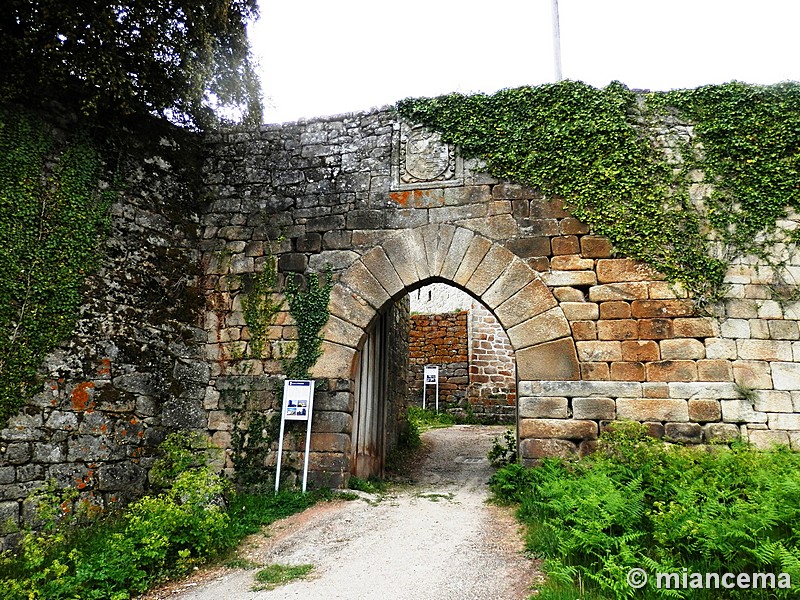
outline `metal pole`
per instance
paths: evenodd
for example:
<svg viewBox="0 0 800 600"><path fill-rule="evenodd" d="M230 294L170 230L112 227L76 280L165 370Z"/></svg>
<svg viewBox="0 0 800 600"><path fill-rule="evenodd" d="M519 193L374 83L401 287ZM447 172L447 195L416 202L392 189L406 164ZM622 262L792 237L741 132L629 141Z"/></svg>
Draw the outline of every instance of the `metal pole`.
<svg viewBox="0 0 800 600"><path fill-rule="evenodd" d="M313 392L308 405L307 433L306 436L305 448L304 467L302 485L302 492L306 493L309 461L311 427L312 423L313 405Z"/></svg>
<svg viewBox="0 0 800 600"><path fill-rule="evenodd" d="M557 83L563 80L561 58L560 30L558 4L558 0L552 0L553 37L554 59L555 77Z"/></svg>
<svg viewBox="0 0 800 600"><path fill-rule="evenodd" d="M275 490L276 494L279 490L281 466L282 462L283 442L285 424L284 415L286 410L282 408L281 417L281 423L280 428L278 449L277 462L276 474L275 483Z"/></svg>

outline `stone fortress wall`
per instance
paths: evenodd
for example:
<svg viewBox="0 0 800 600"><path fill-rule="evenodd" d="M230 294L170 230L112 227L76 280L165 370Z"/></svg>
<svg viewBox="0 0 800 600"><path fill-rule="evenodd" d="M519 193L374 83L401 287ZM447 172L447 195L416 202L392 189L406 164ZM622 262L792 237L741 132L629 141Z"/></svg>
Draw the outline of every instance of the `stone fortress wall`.
<svg viewBox="0 0 800 600"><path fill-rule="evenodd" d="M564 210L560 201L486 175L477 161L465 160L427 131L399 122L391 110L242 131L223 132L210 137L209 192L214 199L205 215L204 248L211 278L222 278L231 271L213 261L214 251L232 249L232 272L255 272L267 246L278 256L279 268L286 273L333 267L336 282L331 301L332 318L325 330L325 352L314 373L329 380L329 393L345 396L356 354L376 314L389 302L429 282L442 281L467 291L488 306L507 332L517 359L521 453L526 462L551 454L565 455L591 449L603 425L616 418L648 422L653 433L676 441L708 442L740 435L761 446L782 442L800 448L800 305L770 298L770 282L749 257L730 267L727 299L708 315L698 311L686 294L643 265L615 255L610 244ZM318 449L347 456L346 438L352 426L345 400L320 412L319 425L341 435L345 446ZM244 343L224 323L217 338L210 327L209 357L221 366L231 344ZM292 337L291 323L287 319L274 329L272 352L278 353L283 338ZM800 277L800 259L793 246L781 249L789 253L787 275ZM259 365L266 373L278 370L268 359ZM796 214L782 224L790 229L799 226ZM661 132L678 138L687 127L675 124L676 132ZM707 193L708 186L698 185L695 194Z"/></svg>
<svg viewBox="0 0 800 600"><path fill-rule="evenodd" d="M267 261L278 261L277 301L288 276L302 283L306 273L332 269L331 317L324 329L323 354L312 372L321 385L314 404L311 482L317 485L345 485L350 471L358 354L379 314L422 285L439 281L465 290L489 309L507 334L516 358L520 448L523 461L589 451L606 422L626 418L648 423L653 433L681 442L707 442L741 436L762 448L778 442L800 450L800 302L781 302L773 293L778 282L750 256L737 261L728 271L726 299L705 314L684 293L641 264L615 255L607 239L594 235L556 201L530 189L489 177L477 161L464 159L429 132L399 120L391 110L212 133L205 138L204 165L193 173L180 172L172 155L187 155L188 142L157 133L158 155L140 157L113 209L113 226L102 269L87 282L87 298L75 336L51 355L42 367L43 388L0 432L0 534L11 534L35 518L28 497L54 479L59 487L78 487L84 499L98 504L135 497L145 489L156 446L169 431L187 428L206 432L228 452L226 467L253 416L269 417L275 409L283 359L298 332L286 309L276 314L262 355L251 358L242 302ZM782 276L793 290L800 279L800 255L793 244L778 244L774 250L785 266ZM257 473L269 480L275 454L268 449ZM398 415L389 415L387 447L399 433ZM300 453L288 435L286 464L298 464ZM800 216L792 214L780 225L788 230L800 227ZM663 138L683 136L688 127L677 123ZM701 197L709 188L700 179L692 193ZM203 187L189 185L193 175L203 177Z"/></svg>

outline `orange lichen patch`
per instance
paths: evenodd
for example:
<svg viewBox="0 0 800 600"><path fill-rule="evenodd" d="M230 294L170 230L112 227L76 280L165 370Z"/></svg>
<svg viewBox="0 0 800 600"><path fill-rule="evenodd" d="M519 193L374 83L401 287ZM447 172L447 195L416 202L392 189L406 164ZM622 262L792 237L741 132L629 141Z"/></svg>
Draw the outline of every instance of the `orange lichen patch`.
<svg viewBox="0 0 800 600"><path fill-rule="evenodd" d="M408 202L411 192L407 191L401 192L391 192L389 195L390 199L400 206L405 206Z"/></svg>
<svg viewBox="0 0 800 600"><path fill-rule="evenodd" d="M100 432L102 433L106 433L108 429L107 425L103 424L101 424L99 428Z"/></svg>
<svg viewBox="0 0 800 600"><path fill-rule="evenodd" d="M130 424L134 425L138 424L138 421L136 417L132 417L130 421Z"/></svg>
<svg viewBox="0 0 800 600"><path fill-rule="evenodd" d="M440 206L444 204L444 198L441 194L431 190L415 190L411 191L391 192L388 197L399 206L414 208L425 208L435 206Z"/></svg>
<svg viewBox="0 0 800 600"><path fill-rule="evenodd" d="M95 384L92 382L85 382L78 384L72 392L71 399L73 409L77 411L87 411L93 408L94 404L90 399L88 390L94 388Z"/></svg>
<svg viewBox="0 0 800 600"><path fill-rule="evenodd" d="M107 358L100 359L100 363L96 371L97 375L101 376L110 375L111 369L110 370L111 364L111 359Z"/></svg>

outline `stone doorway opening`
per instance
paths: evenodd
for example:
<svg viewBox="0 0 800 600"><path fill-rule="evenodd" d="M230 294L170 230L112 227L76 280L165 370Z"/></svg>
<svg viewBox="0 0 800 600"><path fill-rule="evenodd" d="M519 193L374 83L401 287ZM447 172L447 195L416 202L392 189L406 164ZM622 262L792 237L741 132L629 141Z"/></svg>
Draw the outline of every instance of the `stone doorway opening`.
<svg viewBox="0 0 800 600"><path fill-rule="evenodd" d="M409 406L422 406L422 373L425 365L439 366L439 412L452 414L460 423L517 425L517 377L513 346L502 326L490 310L471 295L447 283L439 282L419 287L387 305L372 321L355 357L353 419L350 473L359 478L384 477L387 454L399 443ZM435 407L435 390L429 386L428 409Z"/></svg>
<svg viewBox="0 0 800 600"><path fill-rule="evenodd" d="M409 369L409 403L421 406L423 397L423 372L426 365L438 366L439 378L439 406L441 411L453 415L459 421L489 424L512 424L516 422L516 368L514 350L503 328L492 313L480 302L459 289L444 283L433 283L420 288L410 294ZM435 387L427 386L425 396L429 409L435 406Z"/></svg>

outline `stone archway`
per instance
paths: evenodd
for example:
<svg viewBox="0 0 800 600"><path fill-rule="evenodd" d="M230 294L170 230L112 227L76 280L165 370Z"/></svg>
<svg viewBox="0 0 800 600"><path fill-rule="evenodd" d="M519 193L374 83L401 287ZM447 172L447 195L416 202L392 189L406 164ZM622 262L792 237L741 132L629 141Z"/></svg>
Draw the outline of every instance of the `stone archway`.
<svg viewBox="0 0 800 600"><path fill-rule="evenodd" d="M429 282L441 281L463 289L479 300L493 312L507 333L517 356L518 380L580 380L580 373L575 347L568 322L552 293L525 262L503 247L468 229L444 224L432 224L398 232L364 254L345 271L333 287L330 305L331 318L323 330L323 354L311 373L317 378L336 379L352 379L355 354L364 341L369 326L386 305L416 287Z"/></svg>
<svg viewBox="0 0 800 600"><path fill-rule="evenodd" d="M359 351L369 344L369 335L386 307L410 291L429 282L440 281L461 288L480 301L495 315L511 341L516 357L517 381L556 380L579 380L580 372L576 351L569 324L551 291L525 262L503 247L468 229L446 224L431 224L412 229L402 230L366 252L343 273L332 289L330 307L331 316L323 331L323 355L313 369L313 377L331 380L349 380L353 391L360 385ZM351 419L351 428L346 433L353 437L356 425ZM358 412L357 399L351 405Z"/></svg>

